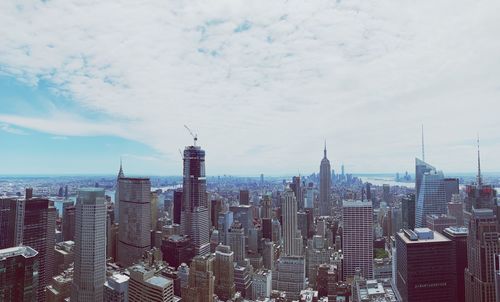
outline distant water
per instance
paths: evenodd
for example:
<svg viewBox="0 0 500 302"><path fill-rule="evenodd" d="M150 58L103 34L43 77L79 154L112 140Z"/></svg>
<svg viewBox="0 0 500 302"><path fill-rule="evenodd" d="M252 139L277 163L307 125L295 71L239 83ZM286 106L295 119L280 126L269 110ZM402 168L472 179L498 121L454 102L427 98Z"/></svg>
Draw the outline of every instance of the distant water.
<svg viewBox="0 0 500 302"><path fill-rule="evenodd" d="M361 180L364 182L368 182L374 185L381 186L384 184L387 184L391 186L400 186L405 187L412 188L416 187L414 182L396 182L394 178L395 177L375 176L360 176Z"/></svg>

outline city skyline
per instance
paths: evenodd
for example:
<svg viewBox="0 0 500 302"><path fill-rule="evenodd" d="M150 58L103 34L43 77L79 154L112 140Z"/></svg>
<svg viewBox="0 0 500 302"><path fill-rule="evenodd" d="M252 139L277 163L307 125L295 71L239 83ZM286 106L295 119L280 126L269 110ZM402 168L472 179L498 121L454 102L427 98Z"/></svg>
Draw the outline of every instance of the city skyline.
<svg viewBox="0 0 500 302"><path fill-rule="evenodd" d="M259 2L249 7L243 1L178 3L151 2L147 4L93 3L83 12L75 2L28 2L20 6L7 2L0 5L0 34L5 42L0 47L0 141L15 148L1 148L0 156L12 159L0 168L0 174L39 173L112 173L119 157L124 156L131 173L171 175L180 170L177 151L190 141L190 135L182 128L185 123L198 133L210 159L207 174L285 174L310 173L315 169L324 138L328 141L332 167L338 168L342 162L352 172L389 172L411 170L413 157L420 154L420 124L426 127L427 160L447 171L474 171L473 155L476 132L481 134L485 171L500 171L500 160L495 156L500 150L500 140L497 130L499 59L500 44L494 30L500 22L493 12L500 4L494 1L459 2L443 0L431 7L425 3L416 3L323 1L313 4L298 2ZM241 159L236 165L227 158ZM299 141L297 133L305 134Z"/></svg>

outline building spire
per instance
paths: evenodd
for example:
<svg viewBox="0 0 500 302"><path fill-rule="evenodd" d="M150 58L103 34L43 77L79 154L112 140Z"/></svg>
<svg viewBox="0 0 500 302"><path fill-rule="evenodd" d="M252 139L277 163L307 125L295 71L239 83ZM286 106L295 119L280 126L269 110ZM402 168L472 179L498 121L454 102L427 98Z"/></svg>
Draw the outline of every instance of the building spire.
<svg viewBox="0 0 500 302"><path fill-rule="evenodd" d="M480 164L480 146L479 135L478 133L477 140L477 170L478 168L477 181L478 185L482 185L481 167Z"/></svg>
<svg viewBox="0 0 500 302"><path fill-rule="evenodd" d="M327 149L326 144L326 140L325 138L324 145L324 158L327 158Z"/></svg>
<svg viewBox="0 0 500 302"><path fill-rule="evenodd" d="M120 167L118 175L118 178L123 178L124 176L124 174L122 164L122 156L120 156Z"/></svg>
<svg viewBox="0 0 500 302"><path fill-rule="evenodd" d="M422 123L421 128L421 140L422 156L422 161L426 162L425 161L425 157L424 140L424 127Z"/></svg>

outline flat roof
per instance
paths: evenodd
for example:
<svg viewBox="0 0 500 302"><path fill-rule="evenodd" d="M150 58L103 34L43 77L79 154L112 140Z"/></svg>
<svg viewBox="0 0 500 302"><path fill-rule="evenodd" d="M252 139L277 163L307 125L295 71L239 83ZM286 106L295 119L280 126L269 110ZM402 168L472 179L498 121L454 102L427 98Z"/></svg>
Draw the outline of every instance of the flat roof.
<svg viewBox="0 0 500 302"><path fill-rule="evenodd" d="M12 247L0 250L0 259L4 259L17 256L22 256L26 258L35 257L38 253L37 251L28 246L18 246L16 247Z"/></svg>
<svg viewBox="0 0 500 302"><path fill-rule="evenodd" d="M343 207L372 207L372 202L370 201L352 200L347 200L342 202Z"/></svg>
<svg viewBox="0 0 500 302"><path fill-rule="evenodd" d="M397 233L398 235L405 243L410 244L414 244L431 243L448 242L452 241L443 235L438 232L434 231L433 232L433 238L431 239L426 239L410 240L403 232L399 232Z"/></svg>
<svg viewBox="0 0 500 302"><path fill-rule="evenodd" d="M163 288L172 283L172 280L170 279L158 276L154 276L154 277L149 278L146 282L155 286L157 286Z"/></svg>

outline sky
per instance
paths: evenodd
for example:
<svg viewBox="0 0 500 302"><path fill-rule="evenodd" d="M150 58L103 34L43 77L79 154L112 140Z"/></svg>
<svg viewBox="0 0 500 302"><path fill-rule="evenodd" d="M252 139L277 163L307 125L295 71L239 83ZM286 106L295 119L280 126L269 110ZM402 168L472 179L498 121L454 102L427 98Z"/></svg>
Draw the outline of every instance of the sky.
<svg viewBox="0 0 500 302"><path fill-rule="evenodd" d="M425 155L427 161L445 172L471 172L476 170L476 138L481 138L482 171L500 171L500 41L498 31L500 27L500 0L375 1L351 0L280 1L208 0L94 1L59 0L33 1L0 1L0 174L115 174L122 156L126 174L179 175L183 172L180 151L193 140L183 125L188 125L199 137L198 142L206 151L207 174L258 175L308 174L318 171L325 139L333 169L339 170L342 162L350 173L391 173L414 170L414 158L421 155L421 124L425 130Z"/></svg>

